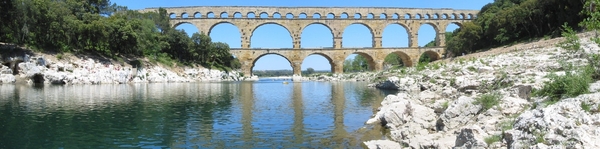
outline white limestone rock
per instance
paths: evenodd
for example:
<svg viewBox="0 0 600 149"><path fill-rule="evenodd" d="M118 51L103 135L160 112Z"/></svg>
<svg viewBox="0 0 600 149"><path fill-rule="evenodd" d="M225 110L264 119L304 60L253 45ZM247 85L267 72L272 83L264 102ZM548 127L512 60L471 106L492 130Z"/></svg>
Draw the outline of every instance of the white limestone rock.
<svg viewBox="0 0 600 149"><path fill-rule="evenodd" d="M472 118L476 116L482 107L478 105L472 103L476 100L470 97L462 96L450 104L446 110L440 115L440 119L443 124L444 130L446 129L450 129L455 128L461 125L463 125L471 121Z"/></svg>
<svg viewBox="0 0 600 149"><path fill-rule="evenodd" d="M558 147L566 142L570 142L575 149L578 146L583 146L587 148L600 148L600 126L600 114L596 112L592 113L592 110L598 110L598 105L600 102L600 93L593 93L579 96L575 98L564 99L552 105L542 108L527 111L520 115L514 125L514 129L521 132L513 132L510 140L525 140L537 137L544 137L544 139L550 147ZM582 109L582 103L587 104L591 107L590 112L586 111ZM514 146L519 143L516 141L512 141L510 145ZM534 142L527 142L531 144Z"/></svg>
<svg viewBox="0 0 600 149"><path fill-rule="evenodd" d="M0 74L0 84L6 84L15 83L16 81L16 79L14 75L10 74Z"/></svg>
<svg viewBox="0 0 600 149"><path fill-rule="evenodd" d="M407 91L411 92L420 91L420 89L417 80L411 77L405 77L401 78L395 77L389 77L386 81L376 84L376 87L382 89L396 90L403 91Z"/></svg>
<svg viewBox="0 0 600 149"><path fill-rule="evenodd" d="M372 140L370 141L363 142L364 145L368 147L366 148L373 149L398 149L403 147L397 142L396 142L389 140Z"/></svg>

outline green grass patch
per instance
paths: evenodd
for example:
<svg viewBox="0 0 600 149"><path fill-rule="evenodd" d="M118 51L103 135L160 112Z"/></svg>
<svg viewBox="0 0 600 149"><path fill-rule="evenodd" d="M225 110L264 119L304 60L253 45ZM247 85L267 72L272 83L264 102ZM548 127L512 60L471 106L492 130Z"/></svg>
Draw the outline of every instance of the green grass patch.
<svg viewBox="0 0 600 149"><path fill-rule="evenodd" d="M491 135L493 136L489 136L485 138L484 137L484 141L489 145L493 143L498 142L502 140L502 137L499 135Z"/></svg>
<svg viewBox="0 0 600 149"><path fill-rule="evenodd" d="M589 93L589 89L590 85L593 81L592 76L592 68L590 66L586 66L583 71L576 73L571 72L567 71L565 75L561 75L561 76L554 74L549 75L551 81L545 82L541 89L533 91L534 96L543 97L547 97L550 99L547 101L548 105L558 102L561 99L566 98L575 97L579 95Z"/></svg>
<svg viewBox="0 0 600 149"><path fill-rule="evenodd" d="M584 111L589 112L591 111L591 105L589 104L587 104L583 102L581 102L580 106Z"/></svg>
<svg viewBox="0 0 600 149"><path fill-rule="evenodd" d="M471 66L467 67L468 70L474 72L478 71L477 70L475 67Z"/></svg>
<svg viewBox="0 0 600 149"><path fill-rule="evenodd" d="M503 97L498 93L494 92L495 93L487 93L480 96L475 99L476 101L472 104L477 104L482 106L482 111L486 111L494 106L498 105L500 103L500 99Z"/></svg>

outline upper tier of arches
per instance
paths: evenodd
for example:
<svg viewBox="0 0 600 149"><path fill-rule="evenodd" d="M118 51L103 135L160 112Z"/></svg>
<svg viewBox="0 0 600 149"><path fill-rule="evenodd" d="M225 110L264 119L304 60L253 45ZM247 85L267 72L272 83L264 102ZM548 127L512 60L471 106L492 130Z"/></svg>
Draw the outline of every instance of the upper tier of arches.
<svg viewBox="0 0 600 149"><path fill-rule="evenodd" d="M215 6L202 6L198 7L170 7L166 9L171 18L180 18L184 19L195 18L244 18L267 19L396 19L400 20L405 19L432 20L469 20L477 18L478 10L465 10L443 9L427 9L405 8L379 7L335 7L331 8L327 7L253 7ZM141 11L156 11L158 8L149 8Z"/></svg>

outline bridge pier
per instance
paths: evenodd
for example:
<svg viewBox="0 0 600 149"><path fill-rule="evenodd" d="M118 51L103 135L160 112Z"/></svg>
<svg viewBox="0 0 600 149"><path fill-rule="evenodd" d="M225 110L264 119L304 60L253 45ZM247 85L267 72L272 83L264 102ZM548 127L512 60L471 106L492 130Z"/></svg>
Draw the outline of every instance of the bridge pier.
<svg viewBox="0 0 600 149"><path fill-rule="evenodd" d="M301 76L302 70L301 72L301 67L302 61L293 61L291 65L293 70L293 75L296 76Z"/></svg>
<svg viewBox="0 0 600 149"><path fill-rule="evenodd" d="M341 49L342 47L342 37L334 37L333 40L334 49Z"/></svg>
<svg viewBox="0 0 600 149"><path fill-rule="evenodd" d="M438 46L445 47L446 45L446 41L444 40L446 40L445 36L445 32L439 32L438 34L437 32L436 43L437 41L436 46Z"/></svg>
<svg viewBox="0 0 600 149"><path fill-rule="evenodd" d="M244 77L251 77L252 75L252 67L253 67L251 63L253 62L242 61L241 71L242 71Z"/></svg>
<svg viewBox="0 0 600 149"><path fill-rule="evenodd" d="M377 60L375 61L374 62L374 69L372 70L376 71L380 71L383 70L383 66L384 60Z"/></svg>
<svg viewBox="0 0 600 149"><path fill-rule="evenodd" d="M342 74L343 72L343 61L333 61L335 62L331 62L330 64L332 68L332 73L337 74Z"/></svg>
<svg viewBox="0 0 600 149"><path fill-rule="evenodd" d="M380 37L373 37L373 47L376 48L381 48L382 46L382 36L378 36Z"/></svg>

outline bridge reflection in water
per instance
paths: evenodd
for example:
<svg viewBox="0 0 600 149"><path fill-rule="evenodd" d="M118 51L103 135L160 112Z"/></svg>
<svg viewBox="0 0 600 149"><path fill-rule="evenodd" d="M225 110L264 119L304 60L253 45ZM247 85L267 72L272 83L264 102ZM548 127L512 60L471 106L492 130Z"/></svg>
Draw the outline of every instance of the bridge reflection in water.
<svg viewBox="0 0 600 149"><path fill-rule="evenodd" d="M368 119L386 94L366 87L365 83L348 82L342 83L308 82L284 84L280 81L259 81L257 82L209 83L140 84L122 85L94 85L48 86L35 87L16 85L0 85L0 148L45 148L49 147L62 148L121 148L125 147L146 148L291 148L313 147L338 148L358 147L362 139L381 139L381 132L377 130L362 130L364 121Z"/></svg>

